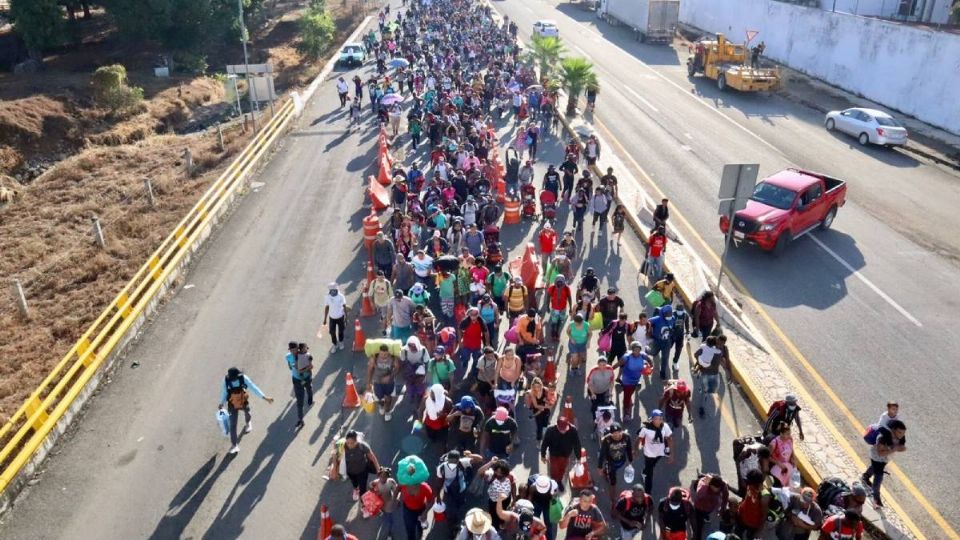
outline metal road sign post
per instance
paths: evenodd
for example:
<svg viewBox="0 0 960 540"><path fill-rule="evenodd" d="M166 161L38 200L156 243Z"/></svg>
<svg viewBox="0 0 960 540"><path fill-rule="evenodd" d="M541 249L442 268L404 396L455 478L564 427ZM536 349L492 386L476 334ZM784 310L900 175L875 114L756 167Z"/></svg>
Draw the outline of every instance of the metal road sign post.
<svg viewBox="0 0 960 540"><path fill-rule="evenodd" d="M752 194L758 177L759 164L726 164L723 169L718 196L719 200L718 213L722 216L727 216L729 225L725 239L716 289L717 294L719 292L723 274L725 270L727 256L733 233L735 212L746 207L747 201Z"/></svg>

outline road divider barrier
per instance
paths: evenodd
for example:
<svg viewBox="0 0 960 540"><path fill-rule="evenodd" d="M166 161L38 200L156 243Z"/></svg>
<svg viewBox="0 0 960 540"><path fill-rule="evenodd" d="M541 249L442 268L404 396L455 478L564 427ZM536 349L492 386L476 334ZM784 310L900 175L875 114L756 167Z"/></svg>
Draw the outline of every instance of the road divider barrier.
<svg viewBox="0 0 960 540"><path fill-rule="evenodd" d="M83 334L25 402L0 429L0 468L0 489L4 495L0 505L7 506L20 486L8 493L7 488L24 480L50 449L53 443L92 392L100 378L100 368L114 358L110 356L124 346L142 325L146 314L154 308L159 294L170 287L182 266L210 234L212 228L226 211L269 150L290 124L294 110L292 100L286 100L237 157L215 181L99 316Z"/></svg>
<svg viewBox="0 0 960 540"><path fill-rule="evenodd" d="M300 115L316 90L334 68L338 55L334 53L321 72L303 93L294 92L280 104L260 130L212 184L58 363L0 429L0 512L8 509L17 495L97 387L105 372L158 306L162 297L176 282L182 271L238 197L244 193L247 183L274 145ZM345 42L356 41L360 31L371 21L368 15Z"/></svg>

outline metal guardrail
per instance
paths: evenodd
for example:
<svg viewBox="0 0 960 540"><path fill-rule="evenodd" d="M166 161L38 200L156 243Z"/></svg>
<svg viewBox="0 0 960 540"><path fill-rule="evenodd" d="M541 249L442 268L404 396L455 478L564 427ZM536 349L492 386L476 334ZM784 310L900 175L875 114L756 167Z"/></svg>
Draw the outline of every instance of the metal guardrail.
<svg viewBox="0 0 960 540"><path fill-rule="evenodd" d="M295 115L293 101L288 99L209 188L125 286L24 403L0 429L0 493L4 492L45 443L50 433L67 412L95 374L147 308L183 260L198 244L198 240L243 183Z"/></svg>

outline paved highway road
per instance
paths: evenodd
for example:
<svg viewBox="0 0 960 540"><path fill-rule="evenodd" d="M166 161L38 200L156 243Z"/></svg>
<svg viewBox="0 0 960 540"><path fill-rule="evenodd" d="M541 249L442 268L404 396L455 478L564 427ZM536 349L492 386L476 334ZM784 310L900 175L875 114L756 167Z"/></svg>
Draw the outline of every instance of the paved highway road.
<svg viewBox="0 0 960 540"><path fill-rule="evenodd" d="M350 500L350 486L323 479L334 440L348 428L363 430L383 463L423 449L423 437L410 435L409 403L401 402L392 422L340 408L345 373L353 371L362 385L366 359L349 351L327 356L328 340L314 338L322 318L322 298L329 280L340 282L355 305L365 270L360 221L366 213L361 177L376 156L375 129L348 134L345 114L337 109L333 83L324 83L297 129L258 179L266 184L248 196L185 279L193 287L179 290L144 333L74 429L47 462L37 484L26 491L0 528L0 537L13 539L54 538L94 539L113 538L316 538L319 503L327 503L336 522L348 519L349 528L362 539L375 539L380 520L361 520ZM693 480L698 470L717 471L733 478L730 444L736 433L752 433L758 429L755 417L739 393L726 386L721 411L680 430L676 464L659 466L655 493L662 497L668 485ZM217 433L213 418L223 374L232 365L241 366L276 402L253 402L254 431L242 439L238 456L227 456L228 442ZM588 227L582 241L586 248L584 263L595 266L607 282L620 284L632 315L640 309L637 285L639 242L628 234L619 248ZM282 358L290 339L310 341L320 368L314 386L318 404L308 411L305 429L296 433L289 373ZM521 412L522 447L517 470L522 481L530 468L538 469L531 421ZM505 245L517 247L536 231L529 222L504 230ZM546 136L536 174L541 177L547 161L560 161L556 140ZM639 392L646 411L653 409L660 392L659 381ZM582 419L588 408L580 395L575 403ZM445 530L436 530L430 538L449 538ZM564 393L576 393L561 375ZM564 210L559 224L569 220ZM369 336L374 321L366 321Z"/></svg>
<svg viewBox="0 0 960 540"><path fill-rule="evenodd" d="M894 151L877 148L861 149L854 140L824 131L821 114L775 96L719 92L712 81L688 79L685 68L686 48L639 44L625 29L610 26L574 4L537 0L506 0L493 5L518 23L522 37L528 42L533 21L543 18L556 19L569 54L586 56L595 63L602 87L593 124L601 135L616 142L612 148L654 194L658 185L699 234L687 234L707 262L718 268L723 239L717 229L716 196L723 163L760 163L762 176L792 165L822 171L849 181L849 200L831 231L816 233L794 243L781 258L771 258L751 249L734 250L728 259L732 270L775 325L768 333L811 390L833 413L834 423L847 432L854 447L866 450L851 419L874 423L888 398L898 400L910 430L910 451L895 460L954 527L960 526L960 507L955 488L942 474L942 468L925 466L946 459L944 448L960 446L960 432L941 428L956 421L939 396L952 396L960 380L951 353L960 346L958 302L960 223L954 208L960 197L960 181L954 173ZM931 537L944 536L898 481L887 484ZM803 365L808 362L843 402L835 403Z"/></svg>

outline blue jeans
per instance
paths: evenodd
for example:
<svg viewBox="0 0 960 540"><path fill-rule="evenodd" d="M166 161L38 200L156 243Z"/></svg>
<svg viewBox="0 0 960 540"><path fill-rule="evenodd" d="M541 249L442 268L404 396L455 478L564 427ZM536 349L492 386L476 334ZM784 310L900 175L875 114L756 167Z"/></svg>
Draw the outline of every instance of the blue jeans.
<svg viewBox="0 0 960 540"><path fill-rule="evenodd" d="M469 359L473 358L473 364L470 373L472 375L477 374L478 366L477 362L482 355L482 349L479 348L475 349L471 349L464 346L461 346L458 351L459 362L465 370Z"/></svg>
<svg viewBox="0 0 960 540"><path fill-rule="evenodd" d="M401 504L402 514L404 526L406 533L407 540L420 540L424 534L419 519L422 512L416 512L408 508L403 504Z"/></svg>
<svg viewBox="0 0 960 540"><path fill-rule="evenodd" d="M394 533L394 512L382 512L382 525L381 530L386 536L393 537Z"/></svg>
<svg viewBox="0 0 960 540"><path fill-rule="evenodd" d="M656 257L651 256L647 258L647 262L648 266L647 273L651 278L651 282L655 282L661 278L663 271L663 255Z"/></svg>

